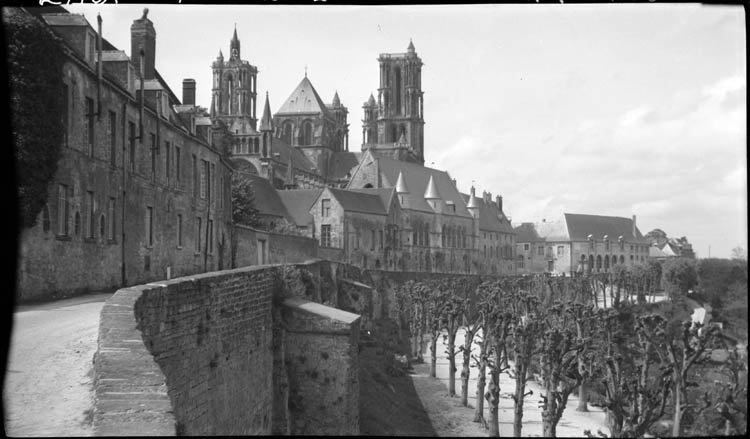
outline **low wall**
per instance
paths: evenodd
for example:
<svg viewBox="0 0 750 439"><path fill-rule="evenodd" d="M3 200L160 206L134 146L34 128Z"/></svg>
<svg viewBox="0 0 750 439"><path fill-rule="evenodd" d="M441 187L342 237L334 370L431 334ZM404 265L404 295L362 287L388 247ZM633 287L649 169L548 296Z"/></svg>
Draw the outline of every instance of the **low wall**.
<svg viewBox="0 0 750 439"><path fill-rule="evenodd" d="M235 225L236 242L235 259L235 267L242 267L263 264L294 263L301 262L318 257L318 241L307 237L281 234L264 231L240 225ZM258 239L266 241L266 248L265 261L260 261L260 254L258 244Z"/></svg>
<svg viewBox="0 0 750 439"><path fill-rule="evenodd" d="M94 429L96 435L238 435L270 434L357 434L358 387L357 348L359 329L359 316L299 298L283 300L306 293L285 279L282 266L264 266L243 268L181 278L118 290L104 305L101 315L98 350L95 359L95 393ZM307 350L320 353L315 368L332 401L326 401L323 423L310 418L321 413L293 408L294 400L315 401L320 399L321 387L301 378L305 371L296 359ZM303 264L303 272L321 271L317 264ZM340 384L329 387L333 375Z"/></svg>

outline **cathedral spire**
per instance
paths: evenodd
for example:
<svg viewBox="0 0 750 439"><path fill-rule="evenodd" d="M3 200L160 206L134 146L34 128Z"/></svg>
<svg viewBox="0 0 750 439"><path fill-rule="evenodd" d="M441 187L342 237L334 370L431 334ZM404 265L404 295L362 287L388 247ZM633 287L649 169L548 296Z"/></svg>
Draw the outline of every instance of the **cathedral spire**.
<svg viewBox="0 0 750 439"><path fill-rule="evenodd" d="M273 131L273 125L270 107L268 95L268 92L266 92L266 98L264 107L263 114L260 125L260 131Z"/></svg>
<svg viewBox="0 0 750 439"><path fill-rule="evenodd" d="M408 46L407 51L410 53L415 53L415 48L411 39L410 37L410 42Z"/></svg>
<svg viewBox="0 0 750 439"><path fill-rule="evenodd" d="M340 106L340 99L338 94L336 90L334 97L333 98L332 105L336 107Z"/></svg>
<svg viewBox="0 0 750 439"><path fill-rule="evenodd" d="M231 58L235 58L239 59L240 57L240 42L237 35L236 22L233 37L230 44L230 53Z"/></svg>

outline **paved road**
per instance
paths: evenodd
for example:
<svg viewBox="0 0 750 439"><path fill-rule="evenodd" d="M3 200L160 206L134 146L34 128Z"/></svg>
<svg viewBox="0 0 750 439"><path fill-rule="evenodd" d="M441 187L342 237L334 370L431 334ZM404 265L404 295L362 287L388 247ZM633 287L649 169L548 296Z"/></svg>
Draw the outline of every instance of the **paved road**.
<svg viewBox="0 0 750 439"><path fill-rule="evenodd" d="M5 411L5 433L9 436L92 436L93 432L90 421L93 402L92 375L92 363L97 341L99 314L105 301L112 293L91 295L42 304L18 307L14 313L7 367L3 390L3 403Z"/></svg>

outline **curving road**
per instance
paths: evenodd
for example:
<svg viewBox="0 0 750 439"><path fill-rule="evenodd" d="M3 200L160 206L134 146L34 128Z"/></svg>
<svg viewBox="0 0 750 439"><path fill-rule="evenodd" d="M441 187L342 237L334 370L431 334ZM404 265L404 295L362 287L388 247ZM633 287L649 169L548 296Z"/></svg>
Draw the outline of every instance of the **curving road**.
<svg viewBox="0 0 750 439"><path fill-rule="evenodd" d="M91 417L93 403L92 364L97 342L99 315L105 301L112 293L90 295L42 304L18 307L14 314L6 374L3 389L3 403L5 414L5 434L9 436L92 436Z"/></svg>

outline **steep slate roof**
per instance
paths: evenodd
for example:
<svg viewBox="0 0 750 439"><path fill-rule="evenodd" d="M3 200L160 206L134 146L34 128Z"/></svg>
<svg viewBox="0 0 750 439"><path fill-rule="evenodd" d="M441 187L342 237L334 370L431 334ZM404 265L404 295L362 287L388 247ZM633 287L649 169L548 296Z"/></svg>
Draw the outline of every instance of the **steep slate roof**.
<svg viewBox="0 0 750 439"><path fill-rule="evenodd" d="M536 231L533 223L529 222L526 222L514 228L516 235L516 243L535 242L541 242L545 241L545 238L540 236Z"/></svg>
<svg viewBox="0 0 750 439"><path fill-rule="evenodd" d="M384 181L382 186L389 187L395 187L397 182L399 172L402 172L407 186L410 190L411 198L410 208L416 210L434 212L422 196L425 192L430 176L433 176L435 185L442 199L446 201L454 201L456 209L456 215L467 217L471 216L466 208L466 204L456 188L447 172L412 163L404 162L385 157L379 156L373 154L373 158L378 161L378 165Z"/></svg>
<svg viewBox="0 0 750 439"><path fill-rule="evenodd" d="M357 192L365 194L374 194L379 196L387 212L391 204L392 200L396 193L394 188L365 188L361 189L347 189L350 191Z"/></svg>
<svg viewBox="0 0 750 439"><path fill-rule="evenodd" d="M292 163L294 168L301 169L311 173L318 173L314 169L315 167L305 155L296 148L290 146L280 138L271 137L271 154L278 153L280 156L274 158L284 164L288 164L291 154Z"/></svg>
<svg viewBox="0 0 750 439"><path fill-rule="evenodd" d="M565 221L567 224L568 233L571 241L586 241L589 234L592 234L597 240L601 240L604 235L608 235L610 240L616 241L620 235L627 240L645 243L649 243L641 234L636 226L635 237L633 234L633 223L632 218L579 214L575 214L565 213Z"/></svg>
<svg viewBox="0 0 750 439"><path fill-rule="evenodd" d="M493 202L485 203L484 199L475 196L474 199L479 209L479 229L489 231L507 233L515 233L513 228L510 224L503 212L501 212ZM465 194L461 193L462 197L467 204L467 207L471 198L471 194Z"/></svg>
<svg viewBox="0 0 750 439"><path fill-rule="evenodd" d="M283 104L276 114L315 113L319 113L328 114L326 106L307 77L306 75L296 88Z"/></svg>
<svg viewBox="0 0 750 439"><path fill-rule="evenodd" d="M361 153L342 151L336 151L331 154L328 164L327 177L330 179L341 179L346 177L347 173L353 173L353 169L358 165Z"/></svg>
<svg viewBox="0 0 750 439"><path fill-rule="evenodd" d="M242 177L248 179L251 183L255 198L254 205L260 214L281 217L292 221L293 219L289 214L278 193L269 180L258 175L246 173L242 173Z"/></svg>
<svg viewBox="0 0 750 439"><path fill-rule="evenodd" d="M337 200L345 211L383 215L387 215L387 209L383 202L379 193L365 193L361 191L356 191L340 189L328 188L331 193Z"/></svg>
<svg viewBox="0 0 750 439"><path fill-rule="evenodd" d="M289 190L277 191L278 194L289 215L297 226L306 226L313 223L313 216L310 212L310 208L320 195L323 189L299 189L297 190Z"/></svg>

